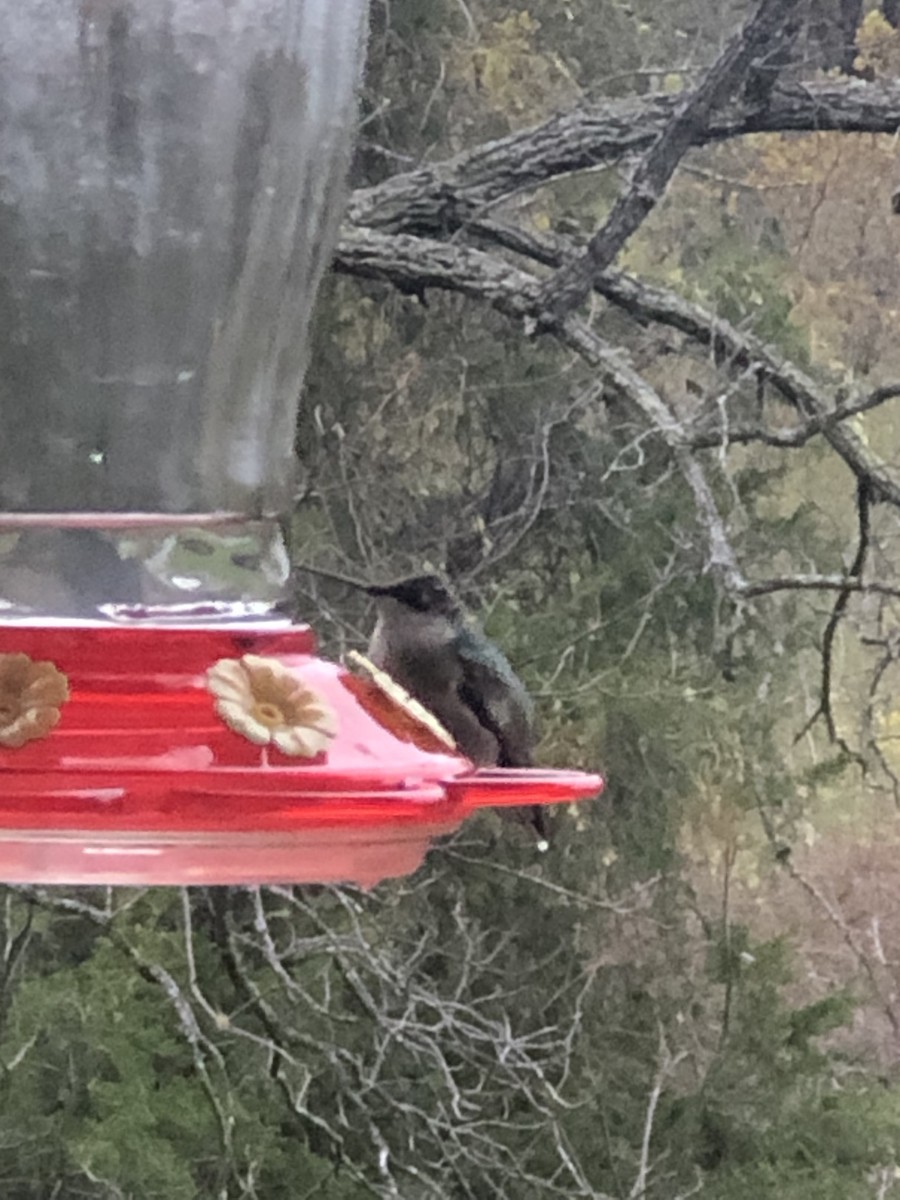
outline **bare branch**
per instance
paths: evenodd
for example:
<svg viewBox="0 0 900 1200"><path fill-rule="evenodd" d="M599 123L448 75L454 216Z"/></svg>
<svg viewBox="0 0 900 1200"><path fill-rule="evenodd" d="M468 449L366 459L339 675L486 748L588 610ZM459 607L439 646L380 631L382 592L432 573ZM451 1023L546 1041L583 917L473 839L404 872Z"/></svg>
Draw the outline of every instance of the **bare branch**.
<svg viewBox="0 0 900 1200"><path fill-rule="evenodd" d="M747 581L742 594L746 597L757 597L784 591L835 591L851 593L876 594L900 599L900 588L877 581L865 581L841 575L802 575L784 576L757 581Z"/></svg>
<svg viewBox="0 0 900 1200"><path fill-rule="evenodd" d="M838 627L849 602L851 590L845 587L837 597L823 636L822 659L822 691L820 708L831 740L839 743L846 753L851 753L845 741L838 736L832 702L833 648ZM859 480L857 489L858 541L856 554L848 572L851 579L860 580L869 550L871 495L870 487L867 481Z"/></svg>
<svg viewBox="0 0 900 1200"><path fill-rule="evenodd" d="M660 1025L659 1034L658 1067L647 1103L638 1172L633 1185L629 1193L628 1200L639 1200L646 1195L650 1168L650 1148L657 1106L665 1084L681 1061L687 1056L685 1050L673 1056L668 1048L664 1028Z"/></svg>
<svg viewBox="0 0 900 1200"><path fill-rule="evenodd" d="M347 218L350 224L390 232L451 233L485 214L487 208L519 192L534 189L557 177L614 163L646 152L674 115L683 97L657 94L637 99L613 100L578 107L543 124L485 144L446 161L396 175L376 186L354 190L349 202ZM695 131L695 145L764 132L861 132L894 135L900 126L900 81L829 80L775 87L767 105L742 103L712 116L706 126Z"/></svg>
<svg viewBox="0 0 900 1200"><path fill-rule="evenodd" d="M733 325L664 289L647 285L625 275L609 273L597 281L597 290L613 302L642 316L676 328L712 349L718 358L727 360L732 369L746 370L751 367L808 421L807 427L824 437L858 478L871 481L876 499L900 506L900 488L889 467L872 451L863 437L846 422L850 416L877 406L900 393L900 388L892 386L877 389L868 397L852 400L845 406L832 407L813 380L792 363L752 334L738 331ZM721 436L712 444L721 445Z"/></svg>
<svg viewBox="0 0 900 1200"><path fill-rule="evenodd" d="M674 328L711 349L717 359L726 362L732 371L754 371L761 382L769 384L807 420L795 429L772 431L739 429L728 432L726 443L759 441L776 447L799 447L821 433L858 478L871 480L878 499L900 506L900 489L888 466L870 448L858 432L841 424L900 395L900 385L887 385L833 407L814 381L771 346L671 291L610 270L594 280L595 291L642 322L653 321ZM519 230L500 222L480 220L472 228L480 236L546 265L558 266L566 259L566 239ZM722 431L686 430L685 442L696 449L721 447Z"/></svg>
<svg viewBox="0 0 900 1200"><path fill-rule="evenodd" d="M580 306L589 293L597 276L609 267L627 240L640 226L661 198L680 161L706 125L712 112L721 107L741 86L755 60L775 41L785 39L787 25L799 0L762 0L754 15L730 42L695 90L680 102L671 119L639 166L629 187L616 203L604 224L591 239L581 256L562 267L544 287L542 293L542 322L551 327Z"/></svg>
<svg viewBox="0 0 900 1200"><path fill-rule="evenodd" d="M449 245L405 235L389 236L373 231L344 230L336 266L344 272L391 282L402 288L417 280L417 286L432 286L455 291L490 302L499 311L532 327L540 312L540 284L534 276L470 247ZM554 331L554 336L598 371L609 391L620 396L646 419L668 445L693 494L697 513L706 533L709 551L708 567L721 577L728 591L739 592L745 584L706 476L686 441L683 426L651 385L631 366L623 352L606 344L593 330L569 316Z"/></svg>
<svg viewBox="0 0 900 1200"><path fill-rule="evenodd" d="M505 874L551 892L580 906L603 909L622 915L629 915L646 907L649 895L660 881L661 877L656 875L640 882L632 888L633 898L628 900L602 900L584 893L571 890L544 878L511 868L495 861L488 863L482 859L463 854L459 850L449 848L444 851L445 858L454 858L472 865L483 866L491 872Z"/></svg>
<svg viewBox="0 0 900 1200"><path fill-rule="evenodd" d="M838 424L876 408L900 395L900 383L878 388L856 401L842 403L826 414L813 417L801 425L789 428L771 429L760 427L730 427L724 440L729 444L761 443L776 448L801 448L816 436L830 431ZM690 442L696 448L716 448L722 445L723 440L722 431L699 432L690 436Z"/></svg>
<svg viewBox="0 0 900 1200"><path fill-rule="evenodd" d="M821 433L857 477L871 481L876 498L900 507L900 487L889 467L874 453L859 432L844 424L848 419L900 395L900 385L888 385L834 407L812 379L765 342L670 291L617 272L606 272L594 281L597 292L642 321L652 320L676 329L710 349L733 370L753 370L807 420L799 429L766 434L761 431L737 430L727 441L759 441L774 445L800 446L811 437ZM493 263L491 274L503 272L506 265L493 258L474 261L456 260L461 272L457 275L450 255L435 274L423 255L421 283L415 283L415 245L434 247L440 244L399 237L393 243L397 248L396 262L390 263L391 239L347 229L338 249L335 265L339 271L383 279L409 291L435 286L494 301L495 283L488 279L486 291L475 278L484 263ZM521 231L500 222L480 220L471 227L477 234L546 265L558 265L565 260L567 242L561 238ZM682 430L682 443L691 449L722 446L722 433ZM515 315L527 316L534 306L525 296ZM363 256L359 249L368 240L378 255Z"/></svg>

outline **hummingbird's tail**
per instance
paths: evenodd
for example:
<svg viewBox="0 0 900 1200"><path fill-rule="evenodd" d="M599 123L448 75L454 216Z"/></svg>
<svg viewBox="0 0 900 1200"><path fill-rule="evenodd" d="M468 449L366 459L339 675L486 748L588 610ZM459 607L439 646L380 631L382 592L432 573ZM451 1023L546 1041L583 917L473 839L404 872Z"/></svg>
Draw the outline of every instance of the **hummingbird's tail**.
<svg viewBox="0 0 900 1200"><path fill-rule="evenodd" d="M532 805L529 810L529 822L540 840L544 841L548 841L548 835L545 815L543 806L539 805Z"/></svg>
<svg viewBox="0 0 900 1200"><path fill-rule="evenodd" d="M533 805L526 809L518 810L527 824L531 826L535 836L536 847L539 852L546 852L550 846L549 834L544 807L539 805Z"/></svg>
<svg viewBox="0 0 900 1200"><path fill-rule="evenodd" d="M369 588L367 584L336 572L299 563L295 565L295 569L330 581L335 582L359 591L368 592Z"/></svg>

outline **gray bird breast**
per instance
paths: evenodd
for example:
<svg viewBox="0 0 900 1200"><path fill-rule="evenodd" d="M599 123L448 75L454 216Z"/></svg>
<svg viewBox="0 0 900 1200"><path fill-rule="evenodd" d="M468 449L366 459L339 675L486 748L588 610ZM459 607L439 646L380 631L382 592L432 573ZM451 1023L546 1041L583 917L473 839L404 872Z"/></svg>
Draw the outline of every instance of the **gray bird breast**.
<svg viewBox="0 0 900 1200"><path fill-rule="evenodd" d="M481 723L459 694L464 671L454 644L458 629L446 617L417 613L389 598L378 602L379 615L368 649L368 656L437 717L453 737L462 753L478 765L495 765L499 757L499 742Z"/></svg>

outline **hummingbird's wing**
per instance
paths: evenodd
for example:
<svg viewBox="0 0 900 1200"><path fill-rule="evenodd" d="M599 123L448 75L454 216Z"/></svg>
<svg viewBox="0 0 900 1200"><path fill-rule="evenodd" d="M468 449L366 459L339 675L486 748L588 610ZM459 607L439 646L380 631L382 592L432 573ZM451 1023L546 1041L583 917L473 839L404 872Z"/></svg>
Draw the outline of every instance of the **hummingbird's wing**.
<svg viewBox="0 0 900 1200"><path fill-rule="evenodd" d="M524 686L499 648L478 630L464 626L457 635L455 645L462 670L462 678L458 688L459 697L471 710L478 720L496 739L499 749L497 765L503 767L529 767L532 763L532 749L535 741L534 708ZM529 806L529 819L538 837L546 849L548 833L543 810L540 805Z"/></svg>
<svg viewBox="0 0 900 1200"><path fill-rule="evenodd" d="M503 767L530 766L534 740L534 710L526 689L499 648L478 630L464 626L457 635L454 643L462 670L462 677L458 689L461 698L476 716L481 725L495 737L499 746L498 765Z"/></svg>

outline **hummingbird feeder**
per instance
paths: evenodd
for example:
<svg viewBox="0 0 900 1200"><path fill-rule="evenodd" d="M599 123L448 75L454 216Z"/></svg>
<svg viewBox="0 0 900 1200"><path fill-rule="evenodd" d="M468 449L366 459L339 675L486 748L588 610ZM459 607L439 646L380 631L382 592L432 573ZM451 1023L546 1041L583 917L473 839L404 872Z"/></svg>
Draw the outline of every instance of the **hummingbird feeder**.
<svg viewBox="0 0 900 1200"><path fill-rule="evenodd" d="M355 881L365 885L415 869L431 842L481 806L569 801L599 792L600 777L568 771L472 769L437 723L377 670L361 676L317 656L313 632L280 616L290 573L281 532L292 501L293 440L314 296L337 235L365 36L366 0L175 0L159 5L117 0L3 0L5 66L0 76L0 418L0 879L7 882L161 884Z"/></svg>

